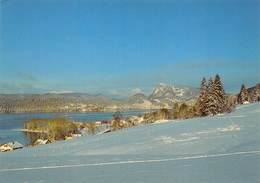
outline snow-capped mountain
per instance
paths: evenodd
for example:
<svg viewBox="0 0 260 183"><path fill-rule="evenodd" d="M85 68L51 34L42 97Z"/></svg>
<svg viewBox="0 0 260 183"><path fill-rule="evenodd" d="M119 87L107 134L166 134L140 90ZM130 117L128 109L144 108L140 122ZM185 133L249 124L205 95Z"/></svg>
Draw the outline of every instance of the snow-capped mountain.
<svg viewBox="0 0 260 183"><path fill-rule="evenodd" d="M194 88L190 87L180 86L176 86L163 83L161 83L157 85L152 94L148 97L141 93L135 95L127 99L123 102L126 105L136 108L153 108L168 107L172 107L175 102L182 103L182 102L191 103L195 102L195 101L199 95L199 89Z"/></svg>
<svg viewBox="0 0 260 183"><path fill-rule="evenodd" d="M155 105L164 106L171 106L176 102L180 103L181 102L193 103L197 98L199 95L199 89L190 87L180 86L176 86L163 83L160 83L154 90L152 94L149 97L150 101Z"/></svg>

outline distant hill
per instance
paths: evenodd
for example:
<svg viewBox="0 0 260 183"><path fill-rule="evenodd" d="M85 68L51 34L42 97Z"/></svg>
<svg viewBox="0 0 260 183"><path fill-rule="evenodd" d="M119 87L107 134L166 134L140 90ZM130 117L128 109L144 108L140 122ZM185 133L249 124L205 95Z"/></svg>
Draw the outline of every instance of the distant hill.
<svg viewBox="0 0 260 183"><path fill-rule="evenodd" d="M140 93L138 94L137 94L127 99L122 102L125 106L129 106L130 108L137 109L143 109L152 108L156 108L153 104L149 99L148 97L141 93Z"/></svg>
<svg viewBox="0 0 260 183"><path fill-rule="evenodd" d="M113 105L119 101L112 99L102 95L92 95L73 92L75 93L55 93L33 94L0 94L0 113L13 113L36 112L66 112L89 111L105 111L105 106L109 105Z"/></svg>
<svg viewBox="0 0 260 183"><path fill-rule="evenodd" d="M110 111L132 109L156 109L164 107L167 108L171 108L175 102L179 103L185 102L190 104L195 102L199 96L200 90L197 88L188 87L184 86L177 86L163 83L159 83L155 88L153 92L150 96L147 96L142 93L137 94L129 98L123 100L119 100L110 98L103 95L93 95L75 92L68 91L60 92L52 92L40 94L0 94L0 113L13 113L36 112L61 112L94 111ZM247 89L251 102L260 100L260 83L255 86ZM238 97L235 94L234 97Z"/></svg>
<svg viewBox="0 0 260 183"><path fill-rule="evenodd" d="M189 103L193 103L197 98L199 94L199 89L190 87L178 86L169 85L169 84L160 83L154 90L152 94L148 97L141 93L135 95L131 97L124 100L119 100L110 98L103 95L93 95L69 91L59 92L52 92L40 94L0 94L0 113L10 113L35 112L65 112L88 111L109 111L113 110L136 109L146 109L166 107L172 107L175 101L176 102L180 103L184 102Z"/></svg>

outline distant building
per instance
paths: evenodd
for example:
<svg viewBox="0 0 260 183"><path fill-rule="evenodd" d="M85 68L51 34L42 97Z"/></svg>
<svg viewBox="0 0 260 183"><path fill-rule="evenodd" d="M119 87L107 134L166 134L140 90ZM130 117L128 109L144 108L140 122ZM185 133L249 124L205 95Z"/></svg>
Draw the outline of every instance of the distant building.
<svg viewBox="0 0 260 183"><path fill-rule="evenodd" d="M14 141L3 144L0 146L0 150L1 152L12 151L14 150L23 148L23 145L16 141L12 142Z"/></svg>
<svg viewBox="0 0 260 183"><path fill-rule="evenodd" d="M66 140L68 140L78 138L83 136L83 134L82 133L79 133L75 134L71 134L71 136L67 137Z"/></svg>
<svg viewBox="0 0 260 183"><path fill-rule="evenodd" d="M80 133L76 133L78 134L72 134L73 139L74 138L78 138L84 136Z"/></svg>
<svg viewBox="0 0 260 183"><path fill-rule="evenodd" d="M38 139L35 143L35 144L40 145L48 144L52 142L51 141L47 139L46 140Z"/></svg>
<svg viewBox="0 0 260 183"><path fill-rule="evenodd" d="M74 139L73 138L73 137L67 137L66 140Z"/></svg>
<svg viewBox="0 0 260 183"><path fill-rule="evenodd" d="M101 125L103 123L100 121L95 122L96 125Z"/></svg>

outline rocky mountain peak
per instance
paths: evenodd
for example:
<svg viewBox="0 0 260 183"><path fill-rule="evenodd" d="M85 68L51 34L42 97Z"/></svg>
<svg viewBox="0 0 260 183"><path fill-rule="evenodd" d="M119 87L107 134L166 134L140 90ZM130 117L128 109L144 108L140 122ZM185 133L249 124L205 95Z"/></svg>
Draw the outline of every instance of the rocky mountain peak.
<svg viewBox="0 0 260 183"><path fill-rule="evenodd" d="M166 96L170 94L171 93L173 93L173 89L171 85L163 83L159 83L161 84L158 84L156 88L155 88L153 92L150 96L149 98L158 98ZM170 95L169 97L171 97Z"/></svg>
<svg viewBox="0 0 260 183"><path fill-rule="evenodd" d="M199 89L195 88L182 86L178 86L162 83L161 83L157 85L157 86L149 97L153 104L161 106L172 106L174 102L178 102L178 103L182 102L193 103L197 98L199 94Z"/></svg>

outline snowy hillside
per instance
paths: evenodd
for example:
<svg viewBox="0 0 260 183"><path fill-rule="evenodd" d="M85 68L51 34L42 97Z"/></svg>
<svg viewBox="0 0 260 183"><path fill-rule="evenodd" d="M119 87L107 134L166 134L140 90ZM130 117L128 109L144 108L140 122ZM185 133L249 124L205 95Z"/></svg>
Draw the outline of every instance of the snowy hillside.
<svg viewBox="0 0 260 183"><path fill-rule="evenodd" d="M110 133L99 135L83 137L79 139L64 141L0 154L0 173L1 181L6 182L89 182L97 182L130 183L142 182L153 183L158 182L181 183L185 182L208 183L248 183L259 183L260 177L260 102L245 105L237 106L236 111L230 114L185 120L178 120L155 124L139 126Z"/></svg>

